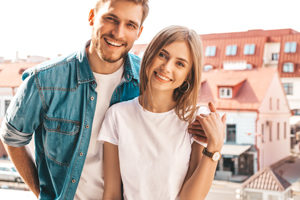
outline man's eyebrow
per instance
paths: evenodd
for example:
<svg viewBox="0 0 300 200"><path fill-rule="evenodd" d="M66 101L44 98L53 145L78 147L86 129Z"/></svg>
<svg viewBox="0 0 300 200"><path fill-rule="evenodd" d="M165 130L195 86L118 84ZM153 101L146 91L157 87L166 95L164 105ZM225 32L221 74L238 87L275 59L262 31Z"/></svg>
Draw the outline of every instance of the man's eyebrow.
<svg viewBox="0 0 300 200"><path fill-rule="evenodd" d="M106 15L109 16L110 16L119 20L120 20L118 16L114 14L110 13ZM139 23L132 20L128 20L128 21L138 27L140 27Z"/></svg>
<svg viewBox="0 0 300 200"><path fill-rule="evenodd" d="M130 20L128 21L138 27L140 27L140 24L137 22Z"/></svg>

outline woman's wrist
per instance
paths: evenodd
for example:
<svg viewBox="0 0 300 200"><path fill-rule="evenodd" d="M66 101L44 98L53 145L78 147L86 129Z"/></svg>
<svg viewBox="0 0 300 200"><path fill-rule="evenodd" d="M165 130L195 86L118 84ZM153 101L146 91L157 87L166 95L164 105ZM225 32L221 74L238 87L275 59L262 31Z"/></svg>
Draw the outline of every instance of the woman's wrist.
<svg viewBox="0 0 300 200"><path fill-rule="evenodd" d="M222 148L223 144L223 140L222 142L220 141L218 142L208 142L207 149L209 152L220 152Z"/></svg>

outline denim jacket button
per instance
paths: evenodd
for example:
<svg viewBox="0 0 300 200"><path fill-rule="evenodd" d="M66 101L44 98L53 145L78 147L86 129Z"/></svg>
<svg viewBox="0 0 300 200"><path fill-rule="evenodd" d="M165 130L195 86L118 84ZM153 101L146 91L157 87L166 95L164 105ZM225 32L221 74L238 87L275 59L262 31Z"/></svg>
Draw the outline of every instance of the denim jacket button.
<svg viewBox="0 0 300 200"><path fill-rule="evenodd" d="M89 125L86 125L87 130L89 127Z"/></svg>
<svg viewBox="0 0 300 200"><path fill-rule="evenodd" d="M72 179L72 183L76 183L76 180L74 179Z"/></svg>
<svg viewBox="0 0 300 200"><path fill-rule="evenodd" d="M78 155L83 156L84 155L83 152L79 152L81 153Z"/></svg>
<svg viewBox="0 0 300 200"><path fill-rule="evenodd" d="M91 95L90 100L93 101L94 99L93 95L92 97Z"/></svg>

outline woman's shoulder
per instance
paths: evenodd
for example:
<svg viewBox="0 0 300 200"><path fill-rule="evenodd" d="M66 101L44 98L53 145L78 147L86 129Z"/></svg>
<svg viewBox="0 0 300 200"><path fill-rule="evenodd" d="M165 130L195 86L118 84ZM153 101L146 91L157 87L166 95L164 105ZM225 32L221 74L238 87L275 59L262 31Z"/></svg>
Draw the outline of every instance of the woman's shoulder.
<svg viewBox="0 0 300 200"><path fill-rule="evenodd" d="M121 102L114 104L109 108L107 112L114 113L124 113L124 112L126 113L131 111L136 108L137 96L136 98L129 100Z"/></svg>

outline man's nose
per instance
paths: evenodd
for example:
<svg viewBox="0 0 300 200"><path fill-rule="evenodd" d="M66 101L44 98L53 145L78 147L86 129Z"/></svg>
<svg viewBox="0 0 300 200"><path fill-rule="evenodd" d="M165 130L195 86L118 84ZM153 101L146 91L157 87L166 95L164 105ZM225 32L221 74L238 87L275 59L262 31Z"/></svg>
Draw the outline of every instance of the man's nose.
<svg viewBox="0 0 300 200"><path fill-rule="evenodd" d="M117 24L114 29L113 32L113 36L114 34L115 39L119 39L122 40L124 38L126 29L123 24Z"/></svg>

